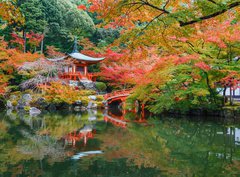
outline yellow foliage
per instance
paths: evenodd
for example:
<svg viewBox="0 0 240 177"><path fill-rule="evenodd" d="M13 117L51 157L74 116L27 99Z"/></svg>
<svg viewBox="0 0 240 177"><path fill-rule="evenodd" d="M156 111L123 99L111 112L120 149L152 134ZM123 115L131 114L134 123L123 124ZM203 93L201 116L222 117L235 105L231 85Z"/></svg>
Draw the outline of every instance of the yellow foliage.
<svg viewBox="0 0 240 177"><path fill-rule="evenodd" d="M75 89L75 88L68 85L63 85L62 83L56 82L52 82L50 86L46 86L42 85L41 87L44 91L45 94L44 95L45 99L49 102L56 103L65 103L72 104L78 100L81 100L84 105L88 105L86 104L91 100L87 97L94 94L95 94L95 92L90 90L81 90Z"/></svg>
<svg viewBox="0 0 240 177"><path fill-rule="evenodd" d="M10 1L6 1L0 2L0 17L4 20L8 22L8 24L12 24L15 23L20 25L24 23L25 21L25 20L22 15L19 8L15 7L12 3L16 1L14 0Z"/></svg>

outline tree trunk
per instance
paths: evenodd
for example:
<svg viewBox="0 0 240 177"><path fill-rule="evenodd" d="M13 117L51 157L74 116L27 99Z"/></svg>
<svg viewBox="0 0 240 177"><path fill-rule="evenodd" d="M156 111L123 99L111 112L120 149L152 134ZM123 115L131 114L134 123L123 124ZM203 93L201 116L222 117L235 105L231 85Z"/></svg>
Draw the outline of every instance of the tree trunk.
<svg viewBox="0 0 240 177"><path fill-rule="evenodd" d="M230 87L230 105L232 106L233 105L232 94L232 87Z"/></svg>
<svg viewBox="0 0 240 177"><path fill-rule="evenodd" d="M207 72L204 72L206 77L206 83L208 87L209 93L210 91L211 102L215 104L217 104L215 97L215 95L213 89L211 88L209 79L208 74Z"/></svg>
<svg viewBox="0 0 240 177"><path fill-rule="evenodd" d="M43 54L44 46L44 40L47 28L46 30L46 28L45 26L43 33L43 38L41 42L41 54Z"/></svg>
<svg viewBox="0 0 240 177"><path fill-rule="evenodd" d="M41 54L43 54L44 41L44 37L41 42Z"/></svg>
<svg viewBox="0 0 240 177"><path fill-rule="evenodd" d="M226 97L226 93L227 87L224 87L223 94L223 99L224 97L223 102L223 106L225 106L225 104L227 101Z"/></svg>
<svg viewBox="0 0 240 177"><path fill-rule="evenodd" d="M233 94L232 101L234 104L235 94L235 90L233 88Z"/></svg>
<svg viewBox="0 0 240 177"><path fill-rule="evenodd" d="M23 48L23 52L26 53L26 32L24 28L23 33L23 37L24 41Z"/></svg>

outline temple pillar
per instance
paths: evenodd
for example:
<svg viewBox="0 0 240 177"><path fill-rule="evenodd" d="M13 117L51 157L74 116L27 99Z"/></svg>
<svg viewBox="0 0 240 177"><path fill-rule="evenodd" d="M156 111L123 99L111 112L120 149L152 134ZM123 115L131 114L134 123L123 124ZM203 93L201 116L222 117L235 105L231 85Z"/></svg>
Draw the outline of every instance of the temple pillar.
<svg viewBox="0 0 240 177"><path fill-rule="evenodd" d="M76 65L73 65L73 73L76 73Z"/></svg>
<svg viewBox="0 0 240 177"><path fill-rule="evenodd" d="M87 76L87 66L85 64L84 69L84 75Z"/></svg>

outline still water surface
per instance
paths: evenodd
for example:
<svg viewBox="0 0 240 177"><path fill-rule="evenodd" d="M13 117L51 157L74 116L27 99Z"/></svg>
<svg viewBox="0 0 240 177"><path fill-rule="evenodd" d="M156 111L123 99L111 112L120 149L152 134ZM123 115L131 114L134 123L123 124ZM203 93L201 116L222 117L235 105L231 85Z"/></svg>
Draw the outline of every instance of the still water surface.
<svg viewBox="0 0 240 177"><path fill-rule="evenodd" d="M84 113L66 112L44 113L36 117L30 117L24 114L19 114L11 112L0 113L0 177L15 176L21 177L24 176L73 177L77 176L82 177L149 177L172 176L240 176L240 124L236 125L217 123L213 123L213 121L200 121L182 118L160 117L148 117L145 119L132 113L122 116L118 113L109 113L105 114L100 111L89 111Z"/></svg>

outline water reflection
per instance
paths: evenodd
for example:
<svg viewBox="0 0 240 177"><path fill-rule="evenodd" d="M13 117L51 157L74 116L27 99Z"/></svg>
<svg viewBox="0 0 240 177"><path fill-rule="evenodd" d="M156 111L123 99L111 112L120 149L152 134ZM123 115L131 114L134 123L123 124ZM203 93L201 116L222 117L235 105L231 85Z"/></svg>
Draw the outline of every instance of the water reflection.
<svg viewBox="0 0 240 177"><path fill-rule="evenodd" d="M86 145L89 138L90 139L94 137L95 130L93 129L93 125L89 124L90 125L86 125L82 128L76 131L74 131L70 133L69 133L61 139L65 140L64 141L64 146L69 145L73 145L71 146L75 147L77 141L78 142L82 140L83 140L84 145Z"/></svg>
<svg viewBox="0 0 240 177"><path fill-rule="evenodd" d="M114 176L220 176L235 176L240 175L240 126L231 126L210 122L196 121L185 119L178 119L162 117L151 118L143 113L137 114L133 112L122 112L118 110L108 110L108 112L94 111L89 111L83 113L75 112L61 112L49 113L47 112L36 117L32 117L23 113L7 112L1 114L0 123L0 176Z"/></svg>
<svg viewBox="0 0 240 177"><path fill-rule="evenodd" d="M237 145L240 145L240 129L236 128L231 128L233 127L229 128L228 128L227 133L228 137L229 135L231 139L231 136L235 141L236 146Z"/></svg>

